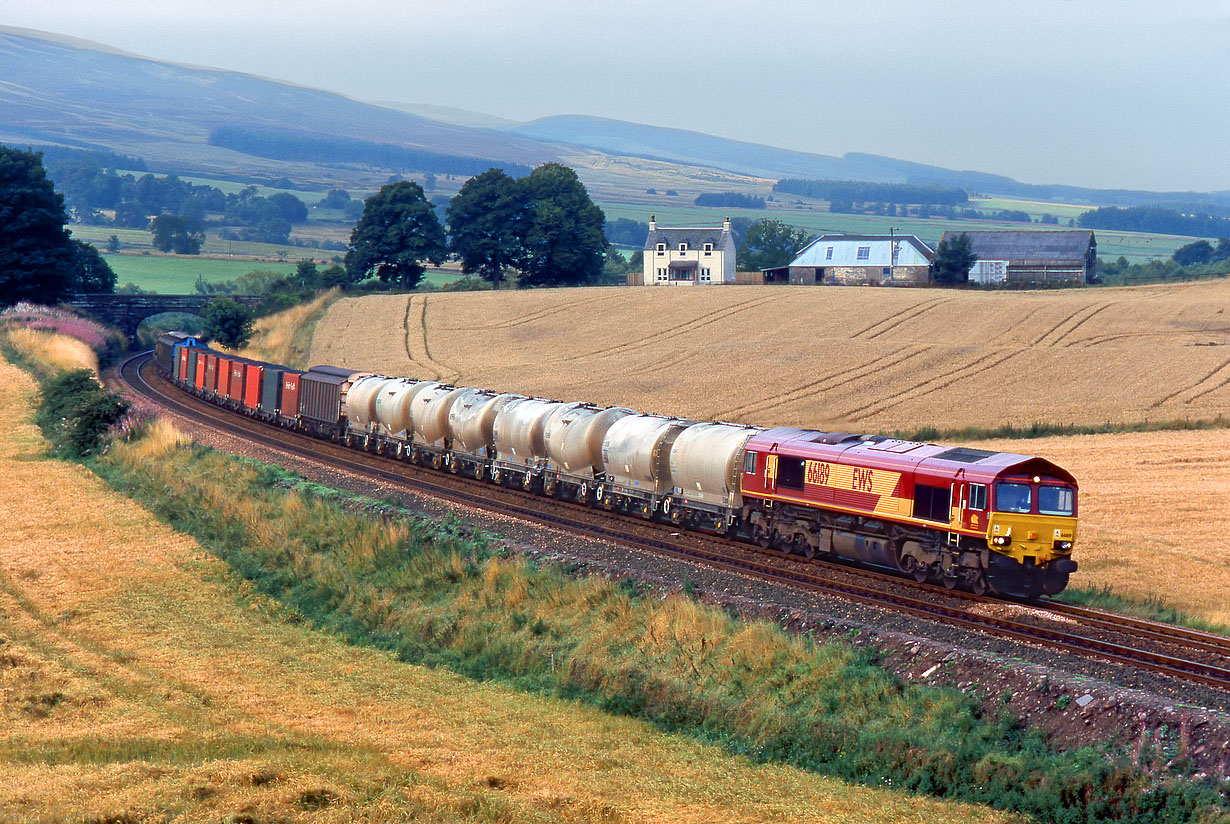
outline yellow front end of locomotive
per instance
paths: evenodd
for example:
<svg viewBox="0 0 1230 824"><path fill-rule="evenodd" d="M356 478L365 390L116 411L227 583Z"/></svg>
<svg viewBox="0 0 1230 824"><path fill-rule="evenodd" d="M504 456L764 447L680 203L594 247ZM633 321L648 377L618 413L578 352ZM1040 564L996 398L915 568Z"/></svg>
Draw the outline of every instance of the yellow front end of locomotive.
<svg viewBox="0 0 1230 824"><path fill-rule="evenodd" d="M1077 528L1077 518L1045 515L993 512L990 517L987 534L987 541L992 550L1023 564L1030 558L1035 565L1043 565L1057 559L1070 557L1074 545Z"/></svg>

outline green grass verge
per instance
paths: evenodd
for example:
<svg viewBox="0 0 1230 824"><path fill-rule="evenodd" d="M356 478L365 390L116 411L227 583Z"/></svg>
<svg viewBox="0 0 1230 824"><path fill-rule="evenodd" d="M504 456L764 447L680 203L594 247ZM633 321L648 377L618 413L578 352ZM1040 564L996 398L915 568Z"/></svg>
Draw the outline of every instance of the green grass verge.
<svg viewBox="0 0 1230 824"><path fill-rule="evenodd" d="M284 470L200 448L160 448L122 443L91 465L113 488L132 496L173 527L189 534L290 612L355 642L391 649L408 662L445 667L478 679L494 679L527 690L583 701L713 743L758 761L787 763L840 778L1020 811L1041 822L1225 822L1217 787L1182 775L1185 763L1170 741L1159 742L1137 760L1091 748L1063 754L1048 747L1040 733L1025 730L1006 712L985 713L980 702L954 690L904 683L877 664L873 653L842 643L814 643L761 621L743 621L678 595L663 598L638 586L569 575L504 554L498 544L451 518L442 524L406 517L392 503L369 500L313 485Z"/></svg>

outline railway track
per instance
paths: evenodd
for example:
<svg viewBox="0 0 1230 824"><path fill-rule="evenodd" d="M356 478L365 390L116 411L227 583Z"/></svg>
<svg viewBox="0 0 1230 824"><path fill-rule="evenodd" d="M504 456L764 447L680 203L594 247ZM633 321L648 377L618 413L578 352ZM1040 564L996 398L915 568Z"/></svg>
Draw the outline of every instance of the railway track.
<svg viewBox="0 0 1230 824"><path fill-rule="evenodd" d="M133 391L189 418L207 418L214 427L290 455L316 460L422 494L637 549L737 573L774 584L843 599L1062 652L1076 654L1230 692L1230 638L1090 608L1048 601L1025 605L924 584L896 576L819 559L805 559L703 533L681 532L667 525L543 497L362 452L286 430L225 410L182 391L157 375L149 352L125 360L118 378Z"/></svg>

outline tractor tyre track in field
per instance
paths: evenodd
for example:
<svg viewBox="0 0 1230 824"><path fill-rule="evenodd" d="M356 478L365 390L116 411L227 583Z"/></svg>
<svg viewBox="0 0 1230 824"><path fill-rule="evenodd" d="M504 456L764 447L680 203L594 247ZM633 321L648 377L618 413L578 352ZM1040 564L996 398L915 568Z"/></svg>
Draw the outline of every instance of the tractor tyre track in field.
<svg viewBox="0 0 1230 824"><path fill-rule="evenodd" d="M876 321L860 330L849 335L850 339L872 339L905 321L923 314L941 304L953 299L949 298L934 298L920 305L907 309L908 315L904 316L894 314ZM883 325L885 329L877 329Z"/></svg>
<svg viewBox="0 0 1230 824"><path fill-rule="evenodd" d="M1230 366L1230 358L1193 383L1170 393L1150 405L1149 409L1155 409L1184 394L1197 389L1202 385L1213 380ZM1230 383L1230 375L1225 379L1187 398L1183 402L1189 404L1195 400L1216 391Z"/></svg>
<svg viewBox="0 0 1230 824"><path fill-rule="evenodd" d="M857 421L875 415L946 388L959 381L995 368L1010 360L1023 354L1029 350L1017 349L998 358L999 353L983 355L967 365L932 378L913 388L897 395L890 399L882 399L844 413L843 417L852 421Z"/></svg>
<svg viewBox="0 0 1230 824"><path fill-rule="evenodd" d="M861 338L865 340L874 340L912 320L927 314L932 310L951 302L952 298L933 301L903 313L889 318L892 322L870 333L862 333Z"/></svg>
<svg viewBox="0 0 1230 824"><path fill-rule="evenodd" d="M416 363L433 373L430 379L448 383L457 379L461 374L434 360L430 352L426 317L427 305L427 295L415 295L408 301L404 325L405 329L406 352L412 363ZM411 319L416 313L418 317L417 327L413 327ZM417 313L416 302L419 304Z"/></svg>
<svg viewBox="0 0 1230 824"><path fill-rule="evenodd" d="M778 300L781 296L772 295L747 303L738 303L683 322L659 331L643 339L631 341L604 348L544 361L548 363L568 363L590 358L624 354L651 347L655 345L693 332L738 314L758 308L770 302Z"/></svg>
<svg viewBox="0 0 1230 824"><path fill-rule="evenodd" d="M817 396L846 382L858 380L879 371L882 364L889 363L894 366L902 364L930 351L932 346L915 346L915 351L900 356L910 350L911 346L904 346L869 360L853 368L830 372L815 380L762 400L731 409L720 414L724 417L740 416L759 413L771 408L789 403L793 403Z"/></svg>

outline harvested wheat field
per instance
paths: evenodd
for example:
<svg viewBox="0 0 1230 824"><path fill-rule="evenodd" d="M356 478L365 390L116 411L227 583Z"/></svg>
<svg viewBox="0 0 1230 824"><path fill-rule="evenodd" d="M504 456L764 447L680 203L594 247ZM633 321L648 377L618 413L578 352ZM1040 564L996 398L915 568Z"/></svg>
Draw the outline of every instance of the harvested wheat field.
<svg viewBox="0 0 1230 824"><path fill-rule="evenodd" d="M1230 511L1230 429L1055 437L1033 440L995 440L974 444L983 448L1044 455L1073 472L1080 482L1080 524L1076 555L1081 568L1072 578L1072 586L1110 586L1115 593L1136 598L1156 598L1187 613L1230 627L1230 541L1226 540L1224 522Z"/></svg>
<svg viewBox="0 0 1230 824"><path fill-rule="evenodd" d="M0 744L0 820L7 822L180 820L187 821L670 821L1010 821L1011 815L850 786L787 768L762 767L633 721L396 661L392 656L311 631L247 589L221 562L105 486L84 468L42 457L42 438L29 421L34 384L25 374L0 360L0 414L11 424L0 431L0 489L6 528L0 536L0 716L6 733ZM170 448L175 434L165 428L137 449Z"/></svg>
<svg viewBox="0 0 1230 824"><path fill-rule="evenodd" d="M1125 288L1014 292L774 286L694 289L608 288L365 297L338 301L317 325L310 360L571 400L582 400L699 418L856 431L942 429L1042 422L1098 424L1213 417L1230 413L1230 281Z"/></svg>

